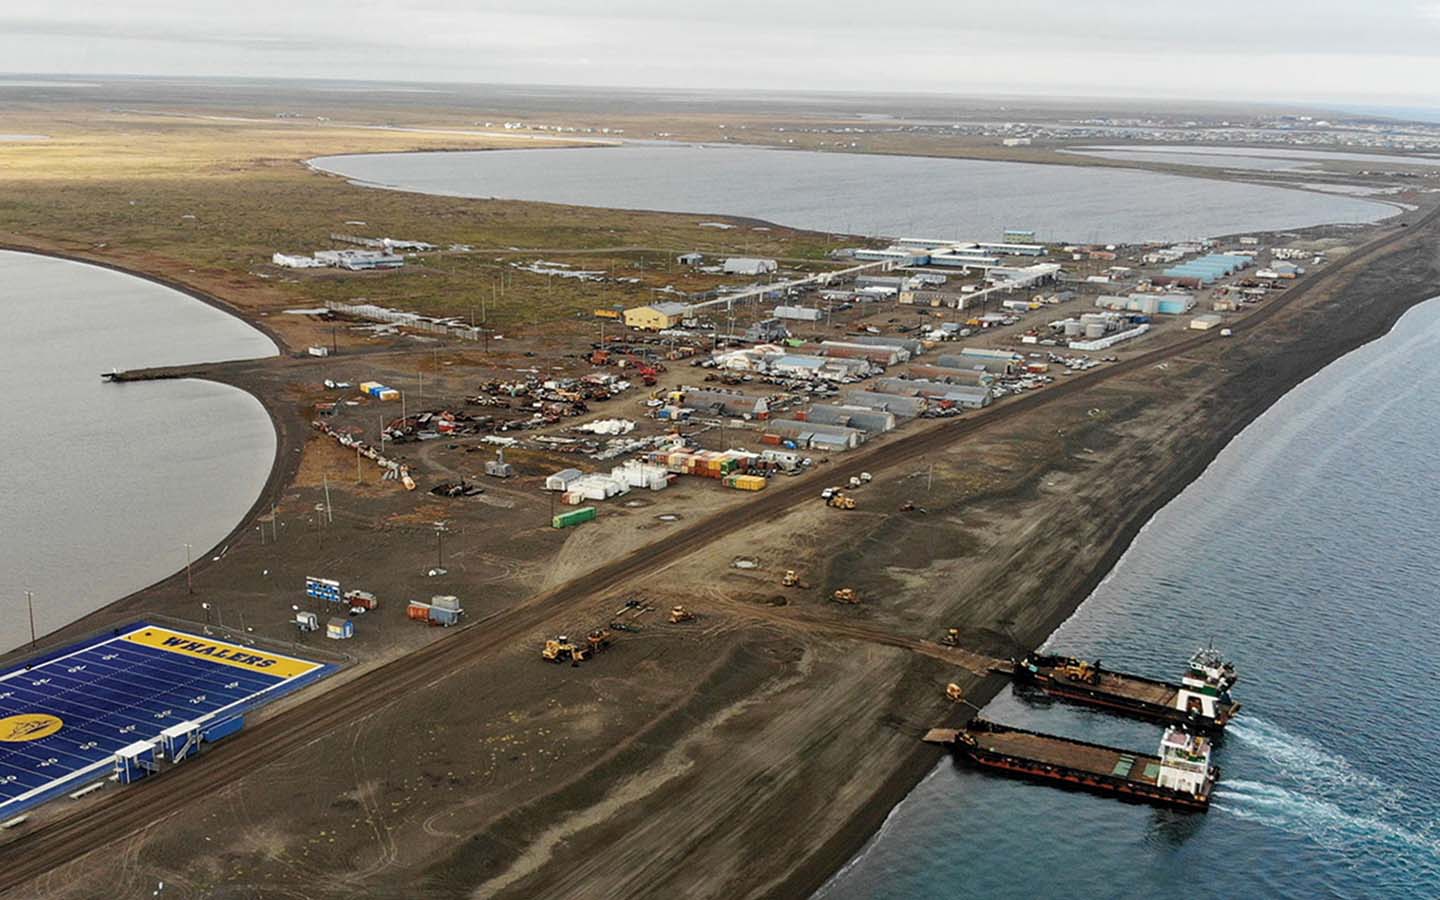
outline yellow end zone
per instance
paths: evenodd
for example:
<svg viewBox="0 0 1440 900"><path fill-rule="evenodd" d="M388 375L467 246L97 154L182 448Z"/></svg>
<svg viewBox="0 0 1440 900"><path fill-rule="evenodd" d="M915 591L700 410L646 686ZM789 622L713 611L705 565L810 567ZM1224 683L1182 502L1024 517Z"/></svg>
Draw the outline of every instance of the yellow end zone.
<svg viewBox="0 0 1440 900"><path fill-rule="evenodd" d="M250 648L156 627L148 627L124 635L125 640L166 651L208 660L281 678L290 678L304 675L320 668L322 664L263 652Z"/></svg>
<svg viewBox="0 0 1440 900"><path fill-rule="evenodd" d="M34 741L53 735L63 727L63 721L56 716L45 714L22 714L0 718L0 742L11 743Z"/></svg>

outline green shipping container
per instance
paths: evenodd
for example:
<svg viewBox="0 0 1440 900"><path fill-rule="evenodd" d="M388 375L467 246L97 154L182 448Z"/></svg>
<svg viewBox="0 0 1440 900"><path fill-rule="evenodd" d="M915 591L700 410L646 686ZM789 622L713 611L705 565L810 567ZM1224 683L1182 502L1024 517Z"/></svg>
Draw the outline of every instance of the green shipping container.
<svg viewBox="0 0 1440 900"><path fill-rule="evenodd" d="M592 506L587 506L554 516L552 520L552 527L559 529L574 526L595 519L598 511Z"/></svg>

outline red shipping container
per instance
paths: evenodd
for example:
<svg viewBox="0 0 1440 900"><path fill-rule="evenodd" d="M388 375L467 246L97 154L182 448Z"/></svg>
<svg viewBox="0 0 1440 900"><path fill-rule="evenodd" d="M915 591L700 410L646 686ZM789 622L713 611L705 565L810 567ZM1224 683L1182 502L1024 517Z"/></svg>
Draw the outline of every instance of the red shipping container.
<svg viewBox="0 0 1440 900"><path fill-rule="evenodd" d="M430 607L426 604L412 602L407 607L407 618L420 621L428 621L430 617Z"/></svg>

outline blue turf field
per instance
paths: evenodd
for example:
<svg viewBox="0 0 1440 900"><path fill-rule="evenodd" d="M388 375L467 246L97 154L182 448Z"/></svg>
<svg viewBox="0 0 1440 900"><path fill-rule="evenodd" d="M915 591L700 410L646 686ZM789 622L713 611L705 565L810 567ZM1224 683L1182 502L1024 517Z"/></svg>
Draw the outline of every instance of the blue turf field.
<svg viewBox="0 0 1440 900"><path fill-rule="evenodd" d="M110 774L115 751L139 741L156 739L163 729L188 721L214 722L228 719L329 673L331 666L265 652L141 622L0 673L0 820L58 794Z"/></svg>

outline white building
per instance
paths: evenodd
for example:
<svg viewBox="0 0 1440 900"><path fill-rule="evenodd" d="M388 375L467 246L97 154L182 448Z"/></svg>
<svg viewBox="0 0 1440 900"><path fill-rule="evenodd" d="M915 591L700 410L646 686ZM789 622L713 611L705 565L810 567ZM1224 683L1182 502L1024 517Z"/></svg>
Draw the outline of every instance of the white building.
<svg viewBox="0 0 1440 900"><path fill-rule="evenodd" d="M777 262L772 259L746 258L728 258L724 261L722 269L725 274L734 274L755 276L775 272L778 268Z"/></svg>

